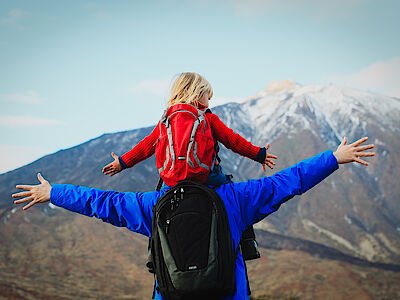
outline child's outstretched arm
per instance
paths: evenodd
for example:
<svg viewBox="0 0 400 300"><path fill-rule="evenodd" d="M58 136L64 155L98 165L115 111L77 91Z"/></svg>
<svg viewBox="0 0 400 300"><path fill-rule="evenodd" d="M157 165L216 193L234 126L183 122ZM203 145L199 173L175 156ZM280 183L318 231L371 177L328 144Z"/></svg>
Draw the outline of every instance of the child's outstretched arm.
<svg viewBox="0 0 400 300"><path fill-rule="evenodd" d="M112 176L122 171L122 167L119 161L119 159L117 155L113 152L111 154L114 159L114 161L105 166L102 170L102 171L105 175L109 175Z"/></svg>
<svg viewBox="0 0 400 300"><path fill-rule="evenodd" d="M157 140L159 136L159 124L157 124L149 135L144 138L135 146L129 151L119 157L113 153L111 154L114 159L114 161L103 168L102 171L105 175L113 176L126 168L130 168L151 156L155 153L155 145Z"/></svg>
<svg viewBox="0 0 400 300"><path fill-rule="evenodd" d="M234 152L258 162L262 165L265 171L265 165L272 169L275 163L272 159L277 159L277 156L270 154L265 151L269 148L269 144L265 147L257 147L227 126L220 120L218 116L212 113L208 113L209 118L213 131L214 137L226 147Z"/></svg>

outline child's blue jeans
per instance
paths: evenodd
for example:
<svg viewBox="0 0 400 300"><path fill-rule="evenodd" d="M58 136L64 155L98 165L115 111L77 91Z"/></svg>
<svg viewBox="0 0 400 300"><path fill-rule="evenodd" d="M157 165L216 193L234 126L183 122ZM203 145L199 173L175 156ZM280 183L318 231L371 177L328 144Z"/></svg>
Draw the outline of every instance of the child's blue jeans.
<svg viewBox="0 0 400 300"><path fill-rule="evenodd" d="M205 183L206 185L219 186L223 184L232 183L231 176L229 176L225 174L224 173L221 165L214 165L214 166Z"/></svg>

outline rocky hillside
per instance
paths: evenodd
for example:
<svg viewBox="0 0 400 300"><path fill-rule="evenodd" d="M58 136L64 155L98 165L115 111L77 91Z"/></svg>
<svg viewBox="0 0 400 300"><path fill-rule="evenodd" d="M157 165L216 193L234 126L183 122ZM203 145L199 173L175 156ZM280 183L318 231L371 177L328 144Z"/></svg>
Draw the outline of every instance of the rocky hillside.
<svg viewBox="0 0 400 300"><path fill-rule="evenodd" d="M150 299L153 287L153 277L144 267L147 245L147 239L122 228L117 228L98 220L67 212L61 209L47 207L43 210L35 207L25 213L20 209L13 209L6 223L2 222L0 234L0 299L37 300L56 299ZM248 263L249 276L254 299L366 299L398 299L400 295L400 273L397 266L390 265L383 266L347 256L335 249L311 242L261 231L256 231L261 247L262 258Z"/></svg>

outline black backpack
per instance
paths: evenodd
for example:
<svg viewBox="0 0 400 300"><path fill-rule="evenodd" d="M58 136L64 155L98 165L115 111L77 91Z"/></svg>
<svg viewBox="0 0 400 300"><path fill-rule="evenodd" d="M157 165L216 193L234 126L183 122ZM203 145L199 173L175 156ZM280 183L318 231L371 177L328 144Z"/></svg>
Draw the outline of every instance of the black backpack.
<svg viewBox="0 0 400 300"><path fill-rule="evenodd" d="M165 193L157 202L153 209L151 248L151 253L158 285L158 289L165 300L176 299L220 299L229 295L233 295L236 289L235 278L235 263L239 248L233 251L233 247L227 214L223 201L213 189L199 183L188 181L182 181Z"/></svg>

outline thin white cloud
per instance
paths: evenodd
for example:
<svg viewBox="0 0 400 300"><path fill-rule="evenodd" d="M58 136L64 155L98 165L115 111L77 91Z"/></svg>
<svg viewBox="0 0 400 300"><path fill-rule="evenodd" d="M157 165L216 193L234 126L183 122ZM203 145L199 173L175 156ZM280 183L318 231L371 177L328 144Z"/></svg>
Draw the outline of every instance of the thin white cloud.
<svg viewBox="0 0 400 300"><path fill-rule="evenodd" d="M98 4L97 4L94 2L88 2L84 4L84 7L88 9L93 10L98 9Z"/></svg>
<svg viewBox="0 0 400 300"><path fill-rule="evenodd" d="M8 172L17 168L25 165L37 159L46 154L46 150L40 147L14 145L0 144L0 173Z"/></svg>
<svg viewBox="0 0 400 300"><path fill-rule="evenodd" d="M150 80L144 80L138 83L132 85L127 88L127 89L130 93L137 94L146 94L156 96L167 96L169 91L170 85L170 80L161 79L161 80L156 79L152 79Z"/></svg>
<svg viewBox="0 0 400 300"><path fill-rule="evenodd" d="M265 14L281 12L281 13L301 11L304 12L314 19L320 20L331 17L335 17L349 15L358 6L370 0L338 0L332 1L310 0L234 0L229 0L230 3L235 11L239 16L250 17L260 16Z"/></svg>
<svg viewBox="0 0 400 300"><path fill-rule="evenodd" d="M26 11L21 9L15 8L17 9L13 9L7 13L7 18L14 21L22 19L22 18L31 14L29 11Z"/></svg>
<svg viewBox="0 0 400 300"><path fill-rule="evenodd" d="M64 123L58 120L57 120L42 118L31 116L16 116L4 115L0 115L0 126L11 128L37 127L44 126L56 126L61 125Z"/></svg>
<svg viewBox="0 0 400 300"><path fill-rule="evenodd" d="M28 11L17 8L16 8L9 11L8 12L5 17L2 18L2 22L9 25L13 26L19 29L24 29L25 27L21 24L20 24L26 17L31 15L32 13Z"/></svg>
<svg viewBox="0 0 400 300"><path fill-rule="evenodd" d="M33 104L40 104L44 102L46 100L43 98L38 96L38 94L34 91L28 91L23 93L5 94L0 94L0 101L5 102L15 102Z"/></svg>
<svg viewBox="0 0 400 300"><path fill-rule="evenodd" d="M359 89L364 90L381 93L386 95L400 98L400 56L386 61L378 61L362 69L358 72L351 74L346 74L332 78L331 81L337 84L340 84Z"/></svg>
<svg viewBox="0 0 400 300"><path fill-rule="evenodd" d="M100 7L97 3L93 2L88 2L83 5L83 6L92 13L93 16L99 19L104 20L112 18L110 13L103 10L102 11Z"/></svg>

